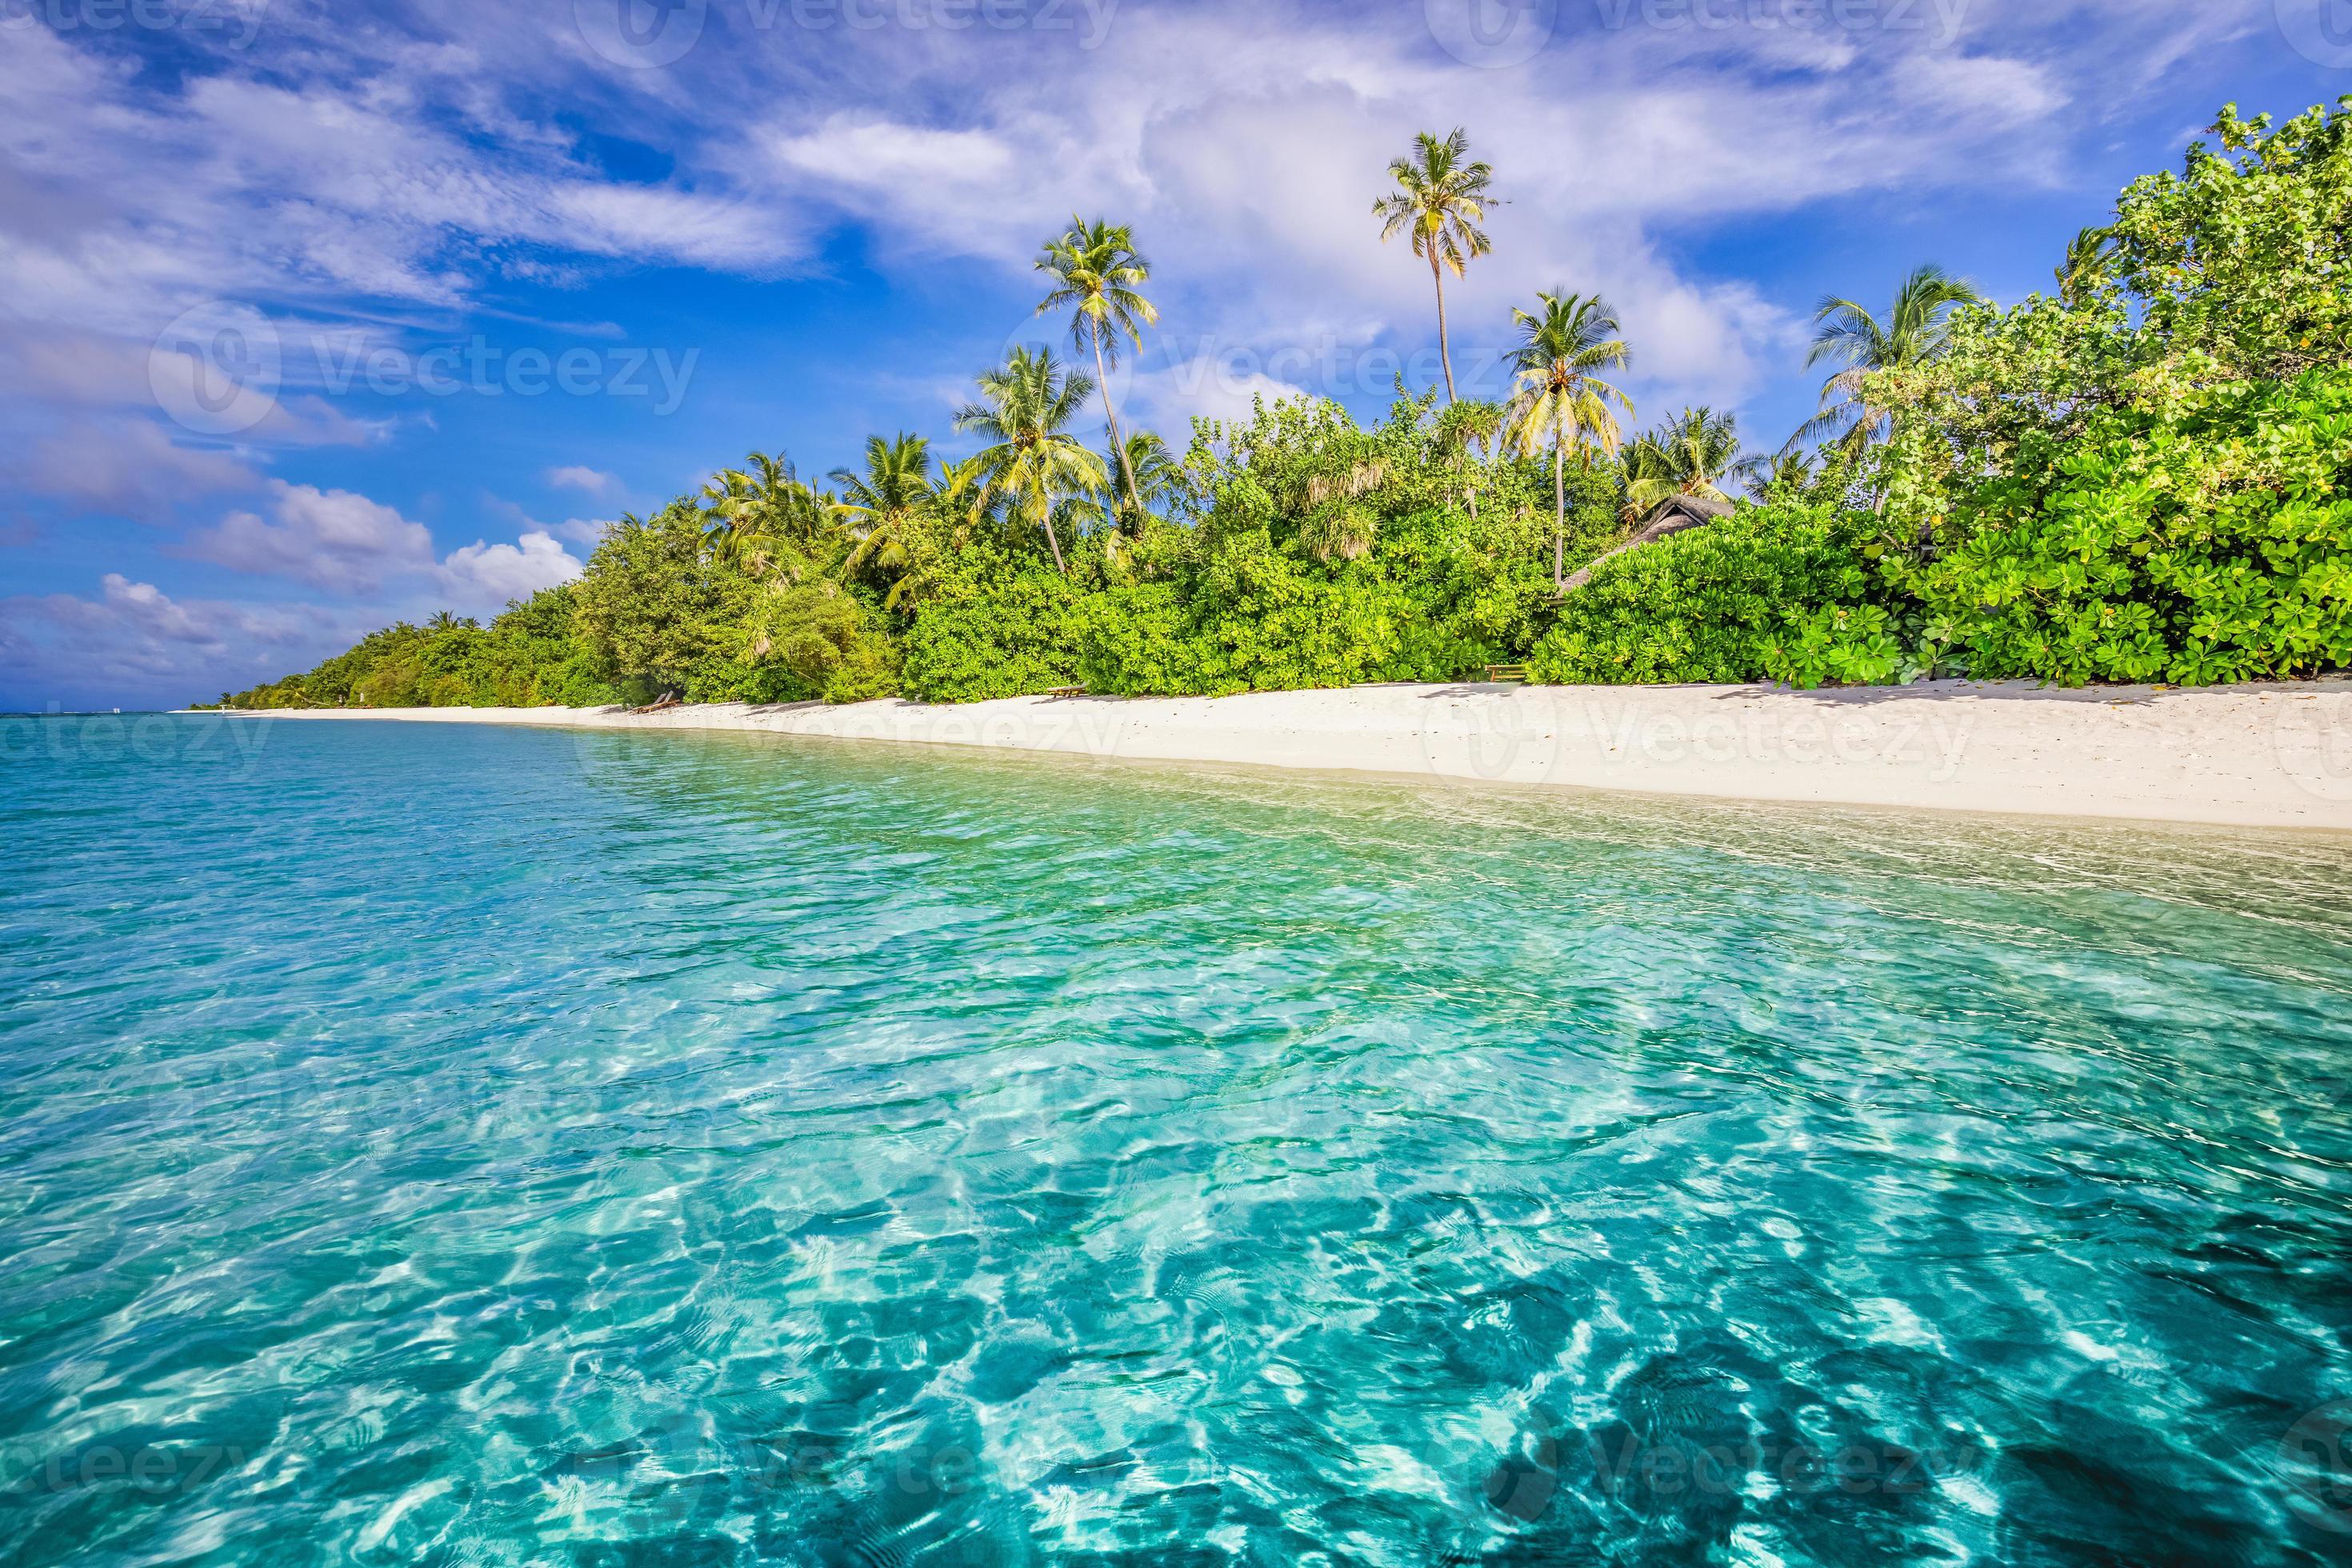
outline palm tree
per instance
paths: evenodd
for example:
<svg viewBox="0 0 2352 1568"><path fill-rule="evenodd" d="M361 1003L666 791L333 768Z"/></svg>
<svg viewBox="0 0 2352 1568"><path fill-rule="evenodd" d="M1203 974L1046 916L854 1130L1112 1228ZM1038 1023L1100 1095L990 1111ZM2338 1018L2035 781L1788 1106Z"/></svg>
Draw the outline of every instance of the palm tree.
<svg viewBox="0 0 2352 1568"><path fill-rule="evenodd" d="M885 599L885 608L895 606L908 581L905 573L913 559L910 531L933 493L929 480L928 442L924 437L902 432L892 441L875 436L866 442L865 473L840 468L829 477L842 489L836 509L843 520L840 525L855 542L841 569L845 577L867 565L898 577Z"/></svg>
<svg viewBox="0 0 2352 1568"><path fill-rule="evenodd" d="M1726 476L1740 482L1748 494L1754 496L1774 490L1788 490L1801 493L1810 489L1816 477L1818 455L1791 444L1771 453L1754 453L1742 456L1726 470Z"/></svg>
<svg viewBox="0 0 2352 1568"><path fill-rule="evenodd" d="M1474 448L1482 456L1490 452L1502 426L1506 411L1502 405L1484 399L1471 399L1451 405L1438 418L1434 432L1439 447L1449 458L1465 459ZM1465 491L1468 516L1476 519L1478 489L1475 472Z"/></svg>
<svg viewBox="0 0 2352 1568"><path fill-rule="evenodd" d="M938 478L932 481L932 503L935 514L949 528L950 542L961 546L977 527L990 520L991 513L999 506L1002 498L989 491L988 468L976 456L956 462L941 460Z"/></svg>
<svg viewBox="0 0 2352 1568"><path fill-rule="evenodd" d="M757 533L760 511L756 489L749 475L740 469L722 468L700 488L706 521L703 537L714 559L732 561L740 557L747 541Z"/></svg>
<svg viewBox="0 0 2352 1568"><path fill-rule="evenodd" d="M1822 388L1821 412L1798 431L1791 443L1831 437L1852 454L1891 432L1892 414L1866 398L1867 377L1874 372L1913 367L1937 358L1948 345L1950 315L1958 308L1984 302L1970 282L1952 278L1933 263L1918 268L1903 281L1884 323L1855 301L1837 297L1825 298L1816 311L1817 328L1807 364L1835 359L1848 367L1831 377Z"/></svg>
<svg viewBox="0 0 2352 1568"><path fill-rule="evenodd" d="M1728 503L1729 499L1716 483L1738 460L1739 447L1734 416L1703 406L1688 409L1635 442L1624 455L1628 517L1643 518L1666 500L1680 495Z"/></svg>
<svg viewBox="0 0 2352 1568"><path fill-rule="evenodd" d="M812 545L834 525L835 510L832 499L799 479L791 460L754 450L746 457L747 468L720 469L703 488L706 544L714 559L743 565L753 576L761 575L773 562L777 544Z"/></svg>
<svg viewBox="0 0 2352 1568"><path fill-rule="evenodd" d="M2118 243L2111 229L2086 226L2068 243L2063 263L2054 272L2062 302L2070 308L2081 305L2109 275L2118 253Z"/></svg>
<svg viewBox="0 0 2352 1568"><path fill-rule="evenodd" d="M1184 491L1184 470L1159 433L1139 430L1127 434L1122 441L1113 432L1113 442L1120 467L1127 478L1131 500L1119 508L1121 524L1139 531L1143 519L1154 510L1176 500Z"/></svg>
<svg viewBox="0 0 2352 1568"><path fill-rule="evenodd" d="M790 459L753 451L749 456L761 531L797 543L809 544L819 539L835 521L835 509L830 499L799 479Z"/></svg>
<svg viewBox="0 0 2352 1568"><path fill-rule="evenodd" d="M1003 500L1022 520L1043 528L1058 572L1067 573L1055 525L1055 503L1075 494L1090 495L1104 488L1108 476L1103 460L1066 431L1094 388L1089 379L1055 363L1050 351L1015 347L1003 365L976 378L982 399L957 411L953 428L978 433L993 443L976 456L987 476L982 495Z"/></svg>
<svg viewBox="0 0 2352 1568"><path fill-rule="evenodd" d="M1466 133L1458 126L1442 142L1427 132L1417 134L1413 153L1395 159L1388 170L1398 190L1374 202L1372 215L1383 220L1382 241L1407 232L1413 255L1427 258L1435 288L1442 363L1449 404L1455 399L1443 288L1444 268L1462 278L1468 259L1490 253L1492 243L1482 229L1492 172L1485 162L1467 162Z"/></svg>
<svg viewBox="0 0 2352 1568"><path fill-rule="evenodd" d="M1582 453L1594 447L1613 456L1622 442L1622 429L1609 409L1612 402L1631 417L1633 406L1622 391L1593 374L1601 369L1626 369L1631 358L1613 311L1599 296L1586 297L1565 293L1539 294L1540 313L1513 310L1523 342L1507 357L1514 371L1514 395L1505 416L1520 452L1532 455L1549 435L1552 443L1556 503L1555 584L1564 589L1564 457L1571 446Z"/></svg>
<svg viewBox="0 0 2352 1568"><path fill-rule="evenodd" d="M1135 289L1150 277L1150 263L1134 250L1130 229L1098 220L1088 226L1074 215L1071 227L1059 237L1047 241L1034 267L1053 278L1055 286L1037 308L1037 313L1066 307L1072 308L1072 342L1093 351L1107 420L1130 505L1141 509L1136 479L1119 432L1108 384L1108 366L1116 363L1121 334L1139 349L1141 326L1157 323L1156 309Z"/></svg>

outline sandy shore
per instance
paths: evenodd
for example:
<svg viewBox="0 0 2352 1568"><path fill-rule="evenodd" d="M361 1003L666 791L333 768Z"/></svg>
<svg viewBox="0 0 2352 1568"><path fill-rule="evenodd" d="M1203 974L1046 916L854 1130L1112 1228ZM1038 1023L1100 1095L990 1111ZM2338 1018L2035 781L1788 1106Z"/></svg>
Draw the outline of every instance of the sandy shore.
<svg viewBox="0 0 2352 1568"><path fill-rule="evenodd" d="M692 706L641 717L615 710L422 709L270 714L311 719L722 730L1074 753L1102 759L1189 761L1738 798L2352 830L2352 679L2194 690L2111 688L2071 692L2017 683L1951 682L1806 693L1757 687L1535 688L1471 685L1371 687L1204 699L1026 698L962 706L929 706L893 700L845 706Z"/></svg>

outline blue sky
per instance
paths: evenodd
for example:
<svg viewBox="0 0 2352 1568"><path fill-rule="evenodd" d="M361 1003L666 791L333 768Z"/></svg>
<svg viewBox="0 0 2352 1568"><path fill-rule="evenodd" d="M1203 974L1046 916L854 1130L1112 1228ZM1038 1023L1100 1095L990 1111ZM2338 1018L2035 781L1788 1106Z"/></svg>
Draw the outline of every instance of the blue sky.
<svg viewBox="0 0 2352 1568"><path fill-rule="evenodd" d="M1436 377L1427 271L1380 238L1368 209L1412 132L1461 125L1496 170L1496 252L1449 291L1457 379L1492 395L1511 307L1550 287L1604 292L1625 320L1643 422L1696 401L1736 408L1751 445L1776 445L1812 407L1805 319L1825 290L1879 301L1910 266L1933 258L2006 300L2044 286L2062 244L2136 174L2168 168L2222 101L2286 112L2352 92L2352 0L1414 0L1409 5L1163 4L1163 0L622 0L319 5L299 0L0 0L0 708L173 705L307 667L373 626L447 607L477 615L577 571L604 519L655 507L756 447L817 474L854 459L866 434L911 428L940 439L971 377L1014 342L1049 340L1029 260L1072 212L1129 222L1151 261L1162 326L1118 380L1123 407L1181 445L1192 416L1245 413L1253 395L1325 394L1376 416L1394 375Z"/></svg>

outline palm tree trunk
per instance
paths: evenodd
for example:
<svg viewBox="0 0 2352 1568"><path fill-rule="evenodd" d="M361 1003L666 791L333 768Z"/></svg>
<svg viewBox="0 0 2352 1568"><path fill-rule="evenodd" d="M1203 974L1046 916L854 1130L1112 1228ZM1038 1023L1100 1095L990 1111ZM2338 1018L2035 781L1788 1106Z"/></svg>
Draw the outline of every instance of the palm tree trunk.
<svg viewBox="0 0 2352 1568"><path fill-rule="evenodd" d="M1450 351L1443 290L1442 269L1433 247L1431 252L1433 277L1435 287L1442 363L1449 405L1457 400L1450 363Z"/></svg>
<svg viewBox="0 0 2352 1568"><path fill-rule="evenodd" d="M1556 431L1554 468L1556 510L1555 549L1555 584L1558 591L1565 592L1564 552L1564 480L1562 444Z"/></svg>
<svg viewBox="0 0 2352 1568"><path fill-rule="evenodd" d="M1100 338L1097 332L1094 337L1093 347L1097 365L1097 384L1101 391L1113 447L1127 489L1129 502L1139 513L1141 510L1139 498L1110 396L1106 366L1100 344Z"/></svg>
<svg viewBox="0 0 2352 1568"><path fill-rule="evenodd" d="M1041 519L1058 573L1066 576L1066 568L1051 520L1050 510Z"/></svg>

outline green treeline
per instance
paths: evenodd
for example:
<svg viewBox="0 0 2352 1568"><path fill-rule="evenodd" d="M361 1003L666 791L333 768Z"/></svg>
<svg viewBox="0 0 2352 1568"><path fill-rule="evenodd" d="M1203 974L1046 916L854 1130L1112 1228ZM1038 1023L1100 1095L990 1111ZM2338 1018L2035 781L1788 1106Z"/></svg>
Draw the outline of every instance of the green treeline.
<svg viewBox="0 0 2352 1568"><path fill-rule="evenodd" d="M1332 403L1263 405L1247 422L1197 421L1185 450L1115 423L1100 378L1158 318L1140 292L1150 271L1124 227L1076 222L1039 258L1077 353L1014 351L954 419L984 446L962 462L936 461L921 435L871 439L862 463L814 484L766 456L605 535L578 580L512 605L486 627L447 617L386 629L309 672L223 700L238 707L594 704L677 693L687 700L971 700L1077 685L1109 694L1192 694L1460 678L1505 662L1556 682L1887 682L1935 675L2192 684L2305 675L2352 661L2352 103L2277 123L2225 111L2180 171L2142 177L2066 249L2051 292L2000 310L1932 267L1915 272L1883 311L1834 297L1821 307L1814 358L1832 366L1819 416L1780 448L1744 455L1729 418L1691 408L1629 439L1630 405L1614 385L1634 358L1605 301L1560 290L1517 312L1511 399L1471 402L1402 386L1386 419L1366 428ZM1488 248L1479 224L1491 175L1455 132L1398 160L1376 215L1442 285ZM1620 548L1675 498L1721 503L1735 479L1748 495L1727 517L1633 549Z"/></svg>

